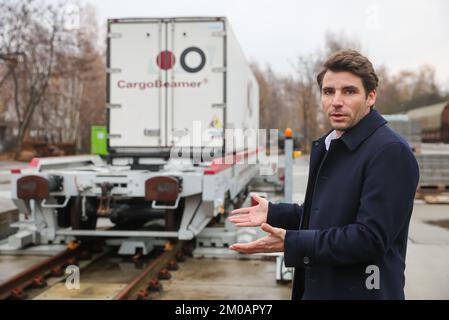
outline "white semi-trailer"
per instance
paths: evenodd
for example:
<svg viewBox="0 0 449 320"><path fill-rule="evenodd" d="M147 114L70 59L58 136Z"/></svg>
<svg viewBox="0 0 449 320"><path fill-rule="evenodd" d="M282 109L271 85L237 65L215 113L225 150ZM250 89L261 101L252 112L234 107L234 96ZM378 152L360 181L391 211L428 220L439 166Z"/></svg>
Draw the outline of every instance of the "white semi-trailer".
<svg viewBox="0 0 449 320"><path fill-rule="evenodd" d="M14 170L12 176L12 197L24 218L14 225L19 231L8 239L8 248L17 249L29 244L63 243L79 236L126 238L131 239L166 238L191 239L198 235L213 218L246 197L248 183L258 172L258 156L265 146L258 143L259 103L258 84L225 17L207 18L166 18L112 19L108 21L107 48L107 99L108 155L105 159L95 156L83 156L34 159L26 170ZM115 225L111 228L97 228L98 217L109 218Z"/></svg>

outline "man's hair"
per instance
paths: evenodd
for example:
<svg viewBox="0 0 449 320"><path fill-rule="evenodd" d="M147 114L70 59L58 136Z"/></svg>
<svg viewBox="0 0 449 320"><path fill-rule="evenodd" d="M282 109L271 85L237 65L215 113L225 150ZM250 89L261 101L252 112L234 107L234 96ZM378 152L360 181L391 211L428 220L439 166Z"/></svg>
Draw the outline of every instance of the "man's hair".
<svg viewBox="0 0 449 320"><path fill-rule="evenodd" d="M332 53L326 61L325 61L321 70L317 76L317 80L320 90L322 89L322 84L325 73L329 70L337 72L347 71L361 78L366 93L366 97L372 91L377 88L379 81L372 64L365 56L361 55L358 51L350 49L343 49Z"/></svg>

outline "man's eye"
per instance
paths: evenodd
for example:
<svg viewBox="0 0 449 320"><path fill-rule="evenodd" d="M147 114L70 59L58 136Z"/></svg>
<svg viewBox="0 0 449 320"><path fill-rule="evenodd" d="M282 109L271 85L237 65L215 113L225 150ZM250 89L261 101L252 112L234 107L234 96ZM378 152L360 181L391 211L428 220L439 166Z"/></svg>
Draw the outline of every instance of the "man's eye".
<svg viewBox="0 0 449 320"><path fill-rule="evenodd" d="M354 91L356 90L347 90L346 93L350 95L357 93Z"/></svg>
<svg viewBox="0 0 449 320"><path fill-rule="evenodd" d="M326 90L322 93L325 95L330 95L331 93L331 91L327 90Z"/></svg>

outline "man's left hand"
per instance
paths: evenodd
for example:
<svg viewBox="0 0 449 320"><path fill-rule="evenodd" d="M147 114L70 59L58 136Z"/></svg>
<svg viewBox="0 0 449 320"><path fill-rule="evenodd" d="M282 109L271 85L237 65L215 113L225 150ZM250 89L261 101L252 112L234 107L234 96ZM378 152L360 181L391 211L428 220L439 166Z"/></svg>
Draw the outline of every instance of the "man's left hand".
<svg viewBox="0 0 449 320"><path fill-rule="evenodd" d="M234 244L229 247L230 249L244 253L261 253L280 252L284 252L284 241L286 233L286 230L284 229L273 227L266 223L261 224L261 229L269 234L269 235L260 239L247 243L238 243Z"/></svg>

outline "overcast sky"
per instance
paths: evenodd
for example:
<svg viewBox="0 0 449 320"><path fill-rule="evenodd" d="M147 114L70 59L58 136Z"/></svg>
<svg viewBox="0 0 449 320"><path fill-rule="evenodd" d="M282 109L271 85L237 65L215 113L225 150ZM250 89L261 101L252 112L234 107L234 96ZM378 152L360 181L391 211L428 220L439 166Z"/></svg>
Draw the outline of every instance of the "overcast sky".
<svg viewBox="0 0 449 320"><path fill-rule="evenodd" d="M101 26L108 18L129 17L210 16L225 16L229 18L232 27L247 57L263 66L269 62L274 70L283 74L292 74L292 64L298 55L311 54L323 47L326 32L343 33L349 37L358 39L362 46L362 52L372 60L375 66L382 64L395 72L402 69L416 70L422 64L434 65L438 83L449 90L449 0L383 0L379 1L341 0L337 1L327 0L304 1L296 0L119 0L81 0L95 5Z"/></svg>

